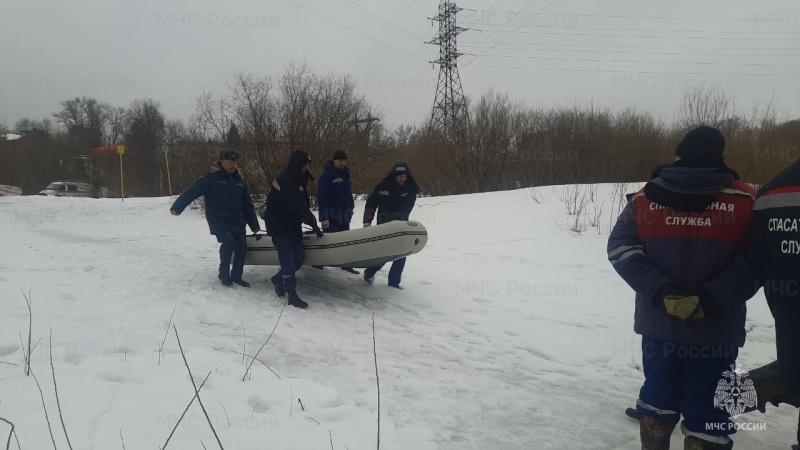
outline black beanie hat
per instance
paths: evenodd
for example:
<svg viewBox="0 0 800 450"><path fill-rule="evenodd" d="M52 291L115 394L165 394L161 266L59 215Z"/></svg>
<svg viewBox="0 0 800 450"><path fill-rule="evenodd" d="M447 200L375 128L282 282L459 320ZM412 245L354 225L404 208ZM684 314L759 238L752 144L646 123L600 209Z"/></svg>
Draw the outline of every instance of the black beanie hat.
<svg viewBox="0 0 800 450"><path fill-rule="evenodd" d="M234 161L238 161L239 157L238 153L235 151L231 149L221 149L219 152L219 160L222 161L227 160Z"/></svg>
<svg viewBox="0 0 800 450"><path fill-rule="evenodd" d="M719 130L708 126L701 126L690 131L686 134L675 150L676 155L687 162L714 167L721 165L725 161L723 156L725 145L725 138Z"/></svg>
<svg viewBox="0 0 800 450"><path fill-rule="evenodd" d="M347 160L347 156L345 152L342 150L336 150L333 155L332 161L333 160Z"/></svg>
<svg viewBox="0 0 800 450"><path fill-rule="evenodd" d="M410 175L410 170L408 166L405 162L396 162L393 166L389 173L390 176L394 176L406 174L406 175Z"/></svg>
<svg viewBox="0 0 800 450"><path fill-rule="evenodd" d="M300 170L304 166L311 163L311 157L303 150L299 149L292 152L287 165L290 170Z"/></svg>

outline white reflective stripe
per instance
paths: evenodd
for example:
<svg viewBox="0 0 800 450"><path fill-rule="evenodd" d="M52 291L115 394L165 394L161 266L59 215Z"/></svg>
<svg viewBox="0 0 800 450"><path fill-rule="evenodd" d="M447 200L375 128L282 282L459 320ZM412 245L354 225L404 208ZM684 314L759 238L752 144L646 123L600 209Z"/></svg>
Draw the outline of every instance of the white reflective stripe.
<svg viewBox="0 0 800 450"><path fill-rule="evenodd" d="M645 196L645 193L643 192L641 192L636 194L631 198L630 202L632 202L637 199Z"/></svg>
<svg viewBox="0 0 800 450"><path fill-rule="evenodd" d="M643 245L639 244L636 245L624 246L622 246L618 247L608 253L608 257L609 259L621 253L631 249L635 249L639 248L643 249Z"/></svg>
<svg viewBox="0 0 800 450"><path fill-rule="evenodd" d="M282 189L276 179L272 183L272 187L278 190L279 191Z"/></svg>
<svg viewBox="0 0 800 450"><path fill-rule="evenodd" d="M757 199L754 206L754 210L760 210L783 207L800 207L800 192L794 192L790 193L784 193L765 195Z"/></svg>
<svg viewBox="0 0 800 450"><path fill-rule="evenodd" d="M677 411L667 410L660 409L648 404L644 403L641 399L637 399L637 406L641 406L643 408L656 413L664 415L669 414L679 414Z"/></svg>
<svg viewBox="0 0 800 450"><path fill-rule="evenodd" d="M719 436L714 436L703 433L697 432L692 431L687 429L682 422L681 427L682 434L685 436L689 436L694 437L707 442L714 444L724 445L728 444L731 440L727 435Z"/></svg>
<svg viewBox="0 0 800 450"><path fill-rule="evenodd" d="M379 195L389 195L389 192L387 191L381 191L380 190Z"/></svg>
<svg viewBox="0 0 800 450"><path fill-rule="evenodd" d="M343 182L345 180L342 178L337 178L333 180L333 183Z"/></svg>
<svg viewBox="0 0 800 450"><path fill-rule="evenodd" d="M636 249L638 250L632 250L625 253L615 260L610 260L612 264L616 264L630 257L638 254L639 255L646 256L644 251L640 249Z"/></svg>
<svg viewBox="0 0 800 450"><path fill-rule="evenodd" d="M723 188L720 192L725 193L737 195L742 195L747 196L754 200L755 200L755 196L749 192L744 191L740 190L727 188Z"/></svg>

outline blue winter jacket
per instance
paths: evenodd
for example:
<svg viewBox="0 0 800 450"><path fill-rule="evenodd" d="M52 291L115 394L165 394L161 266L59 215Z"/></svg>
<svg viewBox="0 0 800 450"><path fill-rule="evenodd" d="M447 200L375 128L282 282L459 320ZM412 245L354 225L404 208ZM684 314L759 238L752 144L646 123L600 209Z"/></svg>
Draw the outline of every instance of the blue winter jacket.
<svg viewBox="0 0 800 450"><path fill-rule="evenodd" d="M204 196L205 214L211 234L230 232L236 234L245 232L245 226L249 225L252 231L257 231L260 227L247 184L241 177L237 169L230 175L218 164L217 169L202 176L191 185L176 199L171 208L181 214L189 204L200 196Z"/></svg>
<svg viewBox="0 0 800 450"><path fill-rule="evenodd" d="M343 225L349 224L353 214L354 204L354 200L352 192L352 184L349 171L346 166L342 169L338 169L334 166L333 161L325 161L323 174L319 177L318 188L318 196L319 218L320 221L328 220L334 223Z"/></svg>
<svg viewBox="0 0 800 450"><path fill-rule="evenodd" d="M760 190L754 208L752 221L753 241L757 277L764 287L764 291L770 308L775 320L776 341L779 371L783 382L794 395L800 396L800 184L800 161L797 161L779 174Z"/></svg>
<svg viewBox="0 0 800 450"><path fill-rule="evenodd" d="M281 172L274 180L268 195L264 211L262 216L266 223L267 231L270 236L289 239L295 242L300 242L303 235L302 226L303 222L318 230L316 219L309 208L310 203L307 191L307 185L309 181L314 179L309 172L302 172L302 167L310 162L310 158L307 153L301 150L296 150L291 155L286 169Z"/></svg>
<svg viewBox="0 0 800 450"><path fill-rule="evenodd" d="M644 336L690 345L744 345L746 303L757 291L752 267L744 256L755 189L735 179L733 175L719 170L671 166L661 169L658 176L632 197L616 223L608 242L608 257L614 268L636 293L634 331ZM706 318L682 320L667 313L662 300L655 297L659 289L669 283L673 283L688 293L704 293L710 302L705 309ZM655 202L652 197L662 199L662 204ZM677 206L663 205L675 201ZM686 209L699 209L693 213Z"/></svg>
<svg viewBox="0 0 800 450"><path fill-rule="evenodd" d="M411 212L415 205L416 197L420 189L407 165L403 163L396 163L384 179L378 183L366 202L363 219L364 223L370 223L376 215L378 224L399 220L408 220ZM395 179L398 167L403 167L403 172L409 176L403 186L398 186Z"/></svg>

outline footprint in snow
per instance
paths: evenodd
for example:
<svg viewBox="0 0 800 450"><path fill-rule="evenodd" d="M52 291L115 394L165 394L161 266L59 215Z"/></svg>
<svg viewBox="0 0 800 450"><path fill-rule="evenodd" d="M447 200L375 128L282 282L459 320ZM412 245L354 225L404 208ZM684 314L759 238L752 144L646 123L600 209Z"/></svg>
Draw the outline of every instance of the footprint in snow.
<svg viewBox="0 0 800 450"><path fill-rule="evenodd" d="M425 286L431 286L432 284L431 282L423 280L419 280L421 281L418 281L418 284Z"/></svg>
<svg viewBox="0 0 800 450"><path fill-rule="evenodd" d="M81 362L83 358L80 352L74 351L69 351L65 354L64 359L64 361L73 365L77 365Z"/></svg>
<svg viewBox="0 0 800 450"><path fill-rule="evenodd" d="M11 355L16 352L19 347L15 344L6 344L4 345L0 345L0 356L7 356Z"/></svg>
<svg viewBox="0 0 800 450"><path fill-rule="evenodd" d="M253 396L248 399L248 404L254 411L259 413L263 413L267 412L270 408L270 404L268 400L262 398L257 396Z"/></svg>

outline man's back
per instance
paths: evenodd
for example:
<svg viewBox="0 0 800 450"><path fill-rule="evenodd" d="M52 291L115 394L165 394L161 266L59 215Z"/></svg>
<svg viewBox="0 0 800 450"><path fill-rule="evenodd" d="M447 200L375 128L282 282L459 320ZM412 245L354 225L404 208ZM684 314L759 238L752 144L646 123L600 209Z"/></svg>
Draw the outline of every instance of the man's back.
<svg viewBox="0 0 800 450"><path fill-rule="evenodd" d="M776 336L779 368L783 381L793 394L800 395L800 328L798 324L800 317L800 160L783 171L771 182L762 188L755 203L753 215L753 229L755 241L757 276L764 284L764 292L776 322Z"/></svg>

